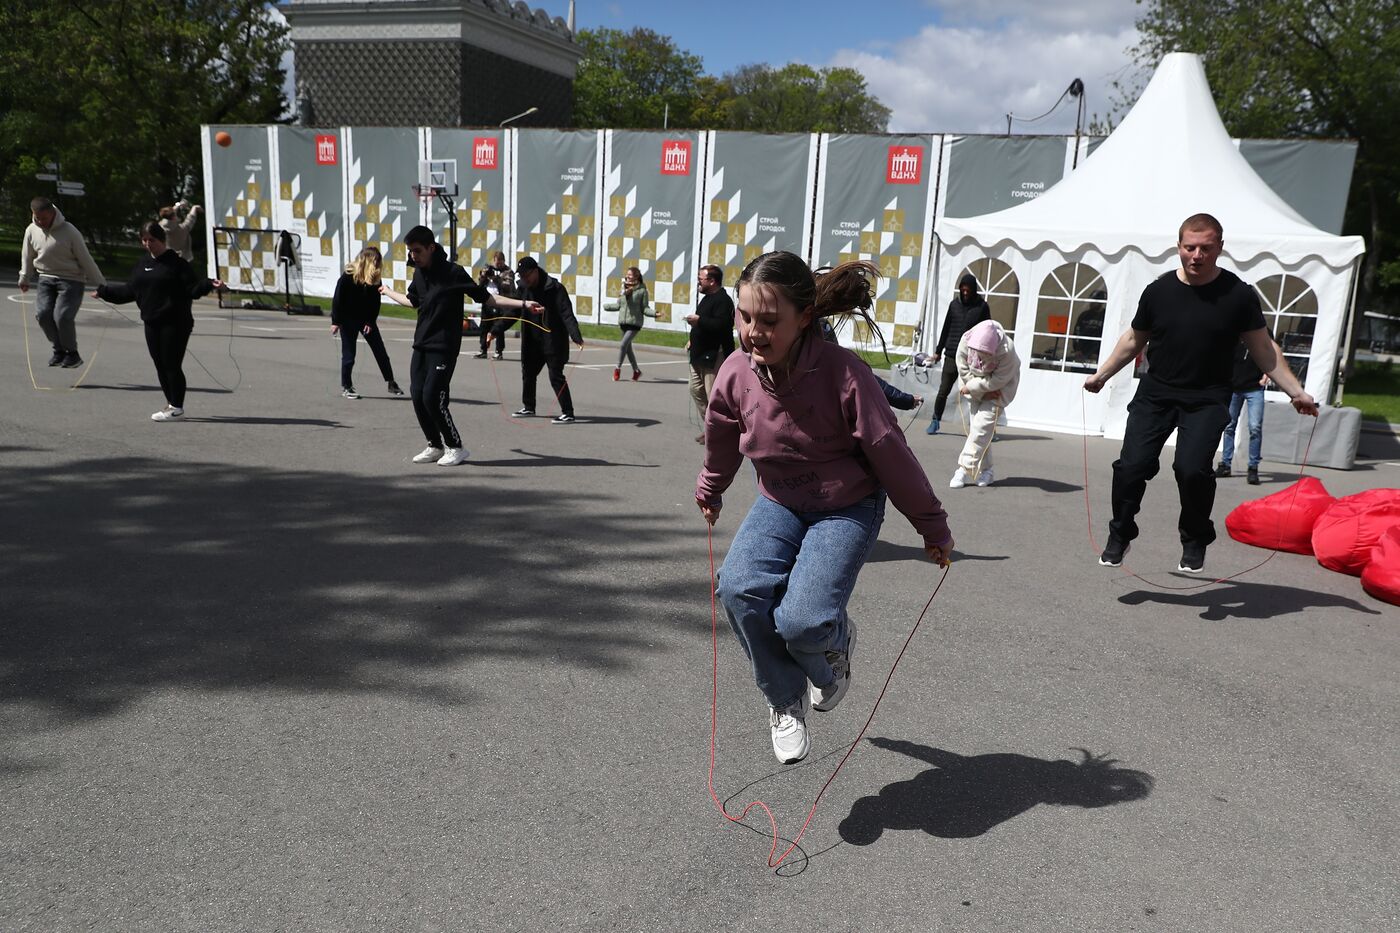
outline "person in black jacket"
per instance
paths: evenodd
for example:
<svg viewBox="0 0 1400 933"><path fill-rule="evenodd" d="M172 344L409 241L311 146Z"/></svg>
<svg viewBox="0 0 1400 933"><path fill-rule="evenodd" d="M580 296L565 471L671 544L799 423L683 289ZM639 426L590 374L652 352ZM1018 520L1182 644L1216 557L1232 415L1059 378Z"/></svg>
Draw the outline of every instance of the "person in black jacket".
<svg viewBox="0 0 1400 933"><path fill-rule="evenodd" d="M448 409L451 379L461 347L465 295L482 304L527 310L527 303L492 294L475 282L466 270L449 259L429 228L417 225L406 233L404 239L415 274L405 297L381 285L381 293L400 304L417 308L410 376L410 391L416 415L429 445L412 462L453 466L464 462L468 456Z"/></svg>
<svg viewBox="0 0 1400 933"><path fill-rule="evenodd" d="M536 382L541 369L548 367L550 385L557 397L562 412L551 421L556 424L569 424L575 421L574 408L564 369L569 360L569 341L573 342L581 350L584 344L568 293L561 283L547 274L532 256L524 256L517 264L516 281L520 297L528 300L539 310L521 323L522 408L514 413L513 417L533 417L536 412Z"/></svg>
<svg viewBox="0 0 1400 933"><path fill-rule="evenodd" d="M377 247L367 245L345 271L336 284L331 307L332 333L340 336L342 352L341 370L342 396L351 399L360 398L353 385L352 372L356 356L357 337L362 333L374 356L390 394L400 396L405 394L395 381L390 360L377 324L381 303L380 293L382 257Z"/></svg>
<svg viewBox="0 0 1400 933"><path fill-rule="evenodd" d="M946 355L942 372L939 390L935 398L934 409L926 434L933 435L939 432L948 396L959 375L955 359L957 348L964 333L976 324L990 319L990 309L979 293L977 279L970 273L966 273L958 283L958 296L951 300L945 316L939 339L934 352L934 363L939 362Z"/></svg>
<svg viewBox="0 0 1400 933"><path fill-rule="evenodd" d="M115 305L136 301L144 325L146 342L168 405L150 417L158 423L183 417L186 382L182 369L182 362L194 324L191 301L223 286L221 281L199 277L188 261L166 245L166 233L158 222L152 221L142 226L139 239L149 255L136 262L125 285L104 284L96 290L95 297Z"/></svg>
<svg viewBox="0 0 1400 933"><path fill-rule="evenodd" d="M715 376L723 359L734 352L733 332L735 311L733 301L724 289L722 283L723 273L718 265L704 265L697 271L697 287L702 296L695 312L685 317L691 328L688 344L690 369L690 391L703 427ZM703 432L695 438L697 443L704 444Z"/></svg>

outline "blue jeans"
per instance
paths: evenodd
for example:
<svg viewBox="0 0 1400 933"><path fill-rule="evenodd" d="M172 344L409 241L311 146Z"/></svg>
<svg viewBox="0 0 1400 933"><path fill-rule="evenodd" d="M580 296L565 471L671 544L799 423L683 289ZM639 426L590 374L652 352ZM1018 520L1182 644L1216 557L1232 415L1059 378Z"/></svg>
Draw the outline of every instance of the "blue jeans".
<svg viewBox="0 0 1400 933"><path fill-rule="evenodd" d="M807 691L808 680L819 687L829 685L835 676L825 655L826 650L845 650L848 640L846 607L858 574L872 550L883 521L886 497L882 491L851 506L836 511L794 512L760 494L736 533L719 574L717 595L739 641L751 661L757 686L772 707L780 709L797 702Z"/></svg>
<svg viewBox="0 0 1400 933"><path fill-rule="evenodd" d="M84 283L78 280L61 279L50 276L40 276L36 288L36 306L35 315L41 329L55 351L77 352L76 327L76 318L82 302Z"/></svg>
<svg viewBox="0 0 1400 933"><path fill-rule="evenodd" d="M1236 428L1242 408L1248 402L1247 414L1249 435L1248 468L1257 468L1261 460L1262 440L1262 428L1264 412L1264 392L1263 387L1246 392L1234 392L1229 406L1230 421L1224 432L1221 463L1227 466L1231 464L1234 453Z"/></svg>

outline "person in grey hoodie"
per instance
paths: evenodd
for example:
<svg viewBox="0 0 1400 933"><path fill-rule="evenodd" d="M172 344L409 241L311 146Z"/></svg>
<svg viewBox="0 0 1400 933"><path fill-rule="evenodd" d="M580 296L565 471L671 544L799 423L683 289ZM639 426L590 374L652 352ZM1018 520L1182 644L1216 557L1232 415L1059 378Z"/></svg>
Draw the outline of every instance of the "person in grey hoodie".
<svg viewBox="0 0 1400 933"><path fill-rule="evenodd" d="M25 230L21 247L20 292L27 292L33 279L37 279L35 317L54 351L47 365L75 368L83 363L78 351L76 332L76 318L82 301L84 284L95 286L105 284L105 279L90 255L82 235L47 197L36 197L31 202L32 223Z"/></svg>
<svg viewBox="0 0 1400 933"><path fill-rule="evenodd" d="M887 498L922 536L926 557L946 567L954 546L945 513L904 436L869 365L848 350L824 340L817 322L825 315L867 311L873 301L869 278L879 274L870 262L846 262L818 278L798 256L782 251L764 254L751 262L739 278L737 315L742 353L732 354L720 365L706 411L704 463L693 493L703 517L713 526L723 506L722 497L747 456L755 468L759 494L733 539L718 578L717 597L751 663L755 680L769 707L772 747L780 763L799 761L808 754L807 712L833 710L849 690L856 629L846 610L857 576L877 540Z"/></svg>

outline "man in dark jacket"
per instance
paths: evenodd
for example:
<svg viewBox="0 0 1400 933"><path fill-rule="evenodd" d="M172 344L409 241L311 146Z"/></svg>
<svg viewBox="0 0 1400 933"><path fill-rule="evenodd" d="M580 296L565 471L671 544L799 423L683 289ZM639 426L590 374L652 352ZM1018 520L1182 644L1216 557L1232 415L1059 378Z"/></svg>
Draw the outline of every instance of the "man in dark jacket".
<svg viewBox="0 0 1400 933"><path fill-rule="evenodd" d="M733 352L734 303L722 286L723 271L717 265L704 265L697 272L697 287L702 296L695 312L685 317L691 328L688 346L691 372L690 391L698 411L701 425L705 423L709 395L712 389L717 371L724 358ZM704 443L704 433L696 437L697 443Z"/></svg>
<svg viewBox="0 0 1400 933"><path fill-rule="evenodd" d="M489 294L463 267L451 261L428 227L415 226L403 237L415 272L406 297L381 286L381 292L397 302L417 309L410 374L410 393L416 415L429 445L412 461L450 466L465 462L468 455L448 409L450 383L461 347L465 295L484 305L521 308L522 302Z"/></svg>
<svg viewBox="0 0 1400 933"><path fill-rule="evenodd" d="M569 359L571 341L581 350L584 344L568 293L560 282L546 273L533 257L525 256L518 261L516 272L516 282L520 298L534 304L540 311L525 316L521 324L522 408L513 417L533 417L536 412L536 382L541 369L548 367L550 385L558 399L562 413L551 421L556 424L569 424L575 421L573 402L564 371Z"/></svg>
<svg viewBox="0 0 1400 933"><path fill-rule="evenodd" d="M949 304L934 354L935 364L947 354L941 376L940 387L935 399L934 411L926 433L932 435L939 433L948 395L958 378L958 373L955 359L957 348L964 333L976 324L990 319L990 309L979 293L976 278L969 272L963 276L958 285L958 295Z"/></svg>

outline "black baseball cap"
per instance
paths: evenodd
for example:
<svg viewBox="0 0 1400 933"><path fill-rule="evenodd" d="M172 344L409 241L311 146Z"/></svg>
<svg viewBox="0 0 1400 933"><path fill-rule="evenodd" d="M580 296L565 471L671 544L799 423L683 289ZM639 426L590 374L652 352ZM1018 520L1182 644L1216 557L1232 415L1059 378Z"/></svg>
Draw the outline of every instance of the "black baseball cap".
<svg viewBox="0 0 1400 933"><path fill-rule="evenodd" d="M538 262L531 256L527 255L519 259L516 269L516 274L521 275L527 272L540 269Z"/></svg>

